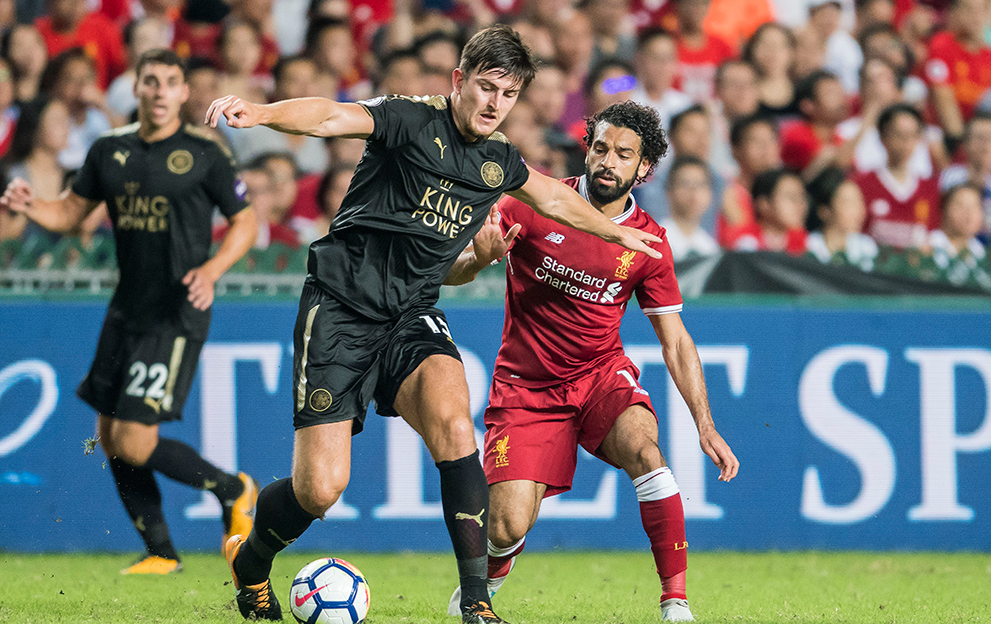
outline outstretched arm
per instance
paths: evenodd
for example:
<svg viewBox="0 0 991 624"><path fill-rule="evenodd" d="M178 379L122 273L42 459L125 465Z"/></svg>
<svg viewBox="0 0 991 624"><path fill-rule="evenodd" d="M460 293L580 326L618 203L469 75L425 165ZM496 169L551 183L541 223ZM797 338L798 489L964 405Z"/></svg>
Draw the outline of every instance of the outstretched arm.
<svg viewBox="0 0 991 624"><path fill-rule="evenodd" d="M661 315L653 315L649 317L662 346L664 360L675 384L689 408L699 433L700 446L703 451L721 471L719 481L729 481L735 477L739 469L739 462L728 445L716 430L711 414L702 367L694 342L681 320L679 314L672 313Z"/></svg>
<svg viewBox="0 0 991 624"><path fill-rule="evenodd" d="M264 125L283 133L316 136L366 139L374 130L374 121L362 105L350 103L340 103L325 98L313 97L290 99L268 104L256 104L231 95L214 100L208 110L205 123L212 127L216 127L221 118L226 118L227 125L234 128L247 128L259 125Z"/></svg>
<svg viewBox="0 0 991 624"><path fill-rule="evenodd" d="M257 219L253 208L249 206L229 218L230 227L224 237L216 254L202 265L187 272L182 281L188 288L188 298L195 308L205 310L211 306L214 298L214 283L248 251L254 243L258 233Z"/></svg>
<svg viewBox="0 0 991 624"><path fill-rule="evenodd" d="M64 191L58 200L50 201L42 200L34 197L32 187L25 181L16 177L8 185L4 194L0 199L0 208L5 208L15 213L21 213L47 230L60 233L69 232L76 229L83 221L101 202L86 199L69 190Z"/></svg>
<svg viewBox="0 0 991 624"><path fill-rule="evenodd" d="M591 206L573 189L564 183L544 175L528 167L529 175L527 182L517 190L507 193L511 196L531 206L537 213L573 228L587 232L609 242L616 243L632 250L644 253L653 258L661 258L660 253L648 246L648 243L661 243L661 239L647 232L618 225Z"/></svg>

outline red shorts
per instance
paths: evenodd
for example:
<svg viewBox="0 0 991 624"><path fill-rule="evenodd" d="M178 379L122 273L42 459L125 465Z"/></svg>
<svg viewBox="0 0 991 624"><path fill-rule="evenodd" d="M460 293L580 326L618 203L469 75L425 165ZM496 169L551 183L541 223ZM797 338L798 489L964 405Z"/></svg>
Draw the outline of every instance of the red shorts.
<svg viewBox="0 0 991 624"><path fill-rule="evenodd" d="M541 388L531 388L510 384L494 378L484 419L486 425L484 466L489 484L512 480L525 480L547 484L546 497L570 490L577 462L577 448L579 444L590 453L612 464L597 451L619 416L632 405L641 404L653 412L649 394L638 384L639 371L624 354L596 366L596 372L567 383Z"/></svg>

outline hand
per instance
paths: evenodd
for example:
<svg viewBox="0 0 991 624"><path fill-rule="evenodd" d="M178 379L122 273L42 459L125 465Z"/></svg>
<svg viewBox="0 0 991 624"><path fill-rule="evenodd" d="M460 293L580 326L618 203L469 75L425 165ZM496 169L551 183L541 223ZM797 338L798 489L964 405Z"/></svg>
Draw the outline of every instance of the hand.
<svg viewBox="0 0 991 624"><path fill-rule="evenodd" d="M650 247L647 243L659 243L663 242L661 238L639 229L623 226L619 226L619 236L613 241L631 250L644 253L650 257L657 259L661 258L662 254L658 251Z"/></svg>
<svg viewBox="0 0 991 624"><path fill-rule="evenodd" d="M14 178L8 185L2 197L0 197L0 208L4 208L15 213L26 213L31 207L33 200L33 192L31 186L25 181L19 178Z"/></svg>
<svg viewBox="0 0 991 624"><path fill-rule="evenodd" d="M189 271L183 278L182 283L188 287L188 299L197 310L206 310L211 306L214 299L214 284L217 278L212 276L202 265Z"/></svg>
<svg viewBox="0 0 991 624"><path fill-rule="evenodd" d="M233 95L229 95L213 101L207 111L205 123L211 127L216 127L221 117L225 118L228 126L234 128L249 128L262 123L262 110L260 106Z"/></svg>
<svg viewBox="0 0 991 624"><path fill-rule="evenodd" d="M703 451L721 471L718 480L728 482L737 475L740 463L733 453L728 445L718 432L711 428L700 432L700 446Z"/></svg>
<svg viewBox="0 0 991 624"><path fill-rule="evenodd" d="M496 205L493 205L482 227L473 239L473 251L478 262L484 267L501 258L505 255L521 228L520 224L514 224L507 234L503 237L500 225L501 217Z"/></svg>

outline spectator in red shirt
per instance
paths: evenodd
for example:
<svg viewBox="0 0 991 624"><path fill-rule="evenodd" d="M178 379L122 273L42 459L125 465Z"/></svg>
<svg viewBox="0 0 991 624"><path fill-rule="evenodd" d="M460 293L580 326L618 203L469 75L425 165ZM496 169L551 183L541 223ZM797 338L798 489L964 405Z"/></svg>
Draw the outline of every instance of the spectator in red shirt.
<svg viewBox="0 0 991 624"><path fill-rule="evenodd" d="M835 163L843 168L849 164L850 154L841 155L837 149L844 144L837 132L837 126L849 117L850 105L842 85L834 74L820 69L803 80L796 89L796 97L803 119L785 123L781 130L781 158L784 165L802 173L811 173L810 165L815 164L818 169Z"/></svg>
<svg viewBox="0 0 991 624"><path fill-rule="evenodd" d="M909 165L911 157L922 137L925 126L923 117L914 107L899 103L888 107L879 114L877 127L888 156L887 166L881 169L859 174L854 178L863 193L868 212L865 230L878 244L897 248L916 247L924 245L929 231L939 227L939 192L935 177L920 178Z"/></svg>
<svg viewBox="0 0 991 624"><path fill-rule="evenodd" d="M777 251L797 255L805 252L807 233L804 227L808 211L808 201L804 185L800 176L791 170L780 168L764 172L757 176L751 190L753 198L756 222L738 232L730 243L731 248L740 251Z"/></svg>
<svg viewBox="0 0 991 624"><path fill-rule="evenodd" d="M754 220L753 202L750 190L757 175L765 171L781 167L778 132L773 118L759 113L737 120L732 126L730 136L733 156L739 166L739 173L735 180L728 184L723 196L722 207L717 219L717 238L722 246L727 247L741 229L750 227Z"/></svg>
<svg viewBox="0 0 991 624"><path fill-rule="evenodd" d="M77 47L82 47L93 60L96 74L97 84L101 90L105 90L111 81L127 68L127 61L119 29L110 19L98 12L87 12L86 0L48 0L46 4L48 14L35 20L35 25L45 42L49 57L53 57L66 50Z"/></svg>
<svg viewBox="0 0 991 624"><path fill-rule="evenodd" d="M718 67L724 62L735 57L736 53L731 45L717 36L708 34L703 29L703 23L709 11L710 0L675 0L679 26L677 40L677 51L679 63L679 74L675 83L676 87L697 102L705 103L713 99L715 74Z"/></svg>
<svg viewBox="0 0 991 624"><path fill-rule="evenodd" d="M273 211L275 204L275 185L269 172L260 167L252 167L242 171L239 178L245 184L250 205L257 215L258 234L253 247L257 249L267 249L272 243L279 243L294 249L299 248L300 244L296 232L287 226L277 221ZM226 224L213 230L213 241L218 242L222 241L230 226Z"/></svg>
<svg viewBox="0 0 991 624"><path fill-rule="evenodd" d="M940 123L947 137L948 146L956 147L963 138L965 122L970 118L976 104L985 90L991 87L991 50L984 41L985 13L984 0L952 0L947 16L947 30L932 37L928 51L928 60L925 65L925 75L931 87L932 102Z"/></svg>

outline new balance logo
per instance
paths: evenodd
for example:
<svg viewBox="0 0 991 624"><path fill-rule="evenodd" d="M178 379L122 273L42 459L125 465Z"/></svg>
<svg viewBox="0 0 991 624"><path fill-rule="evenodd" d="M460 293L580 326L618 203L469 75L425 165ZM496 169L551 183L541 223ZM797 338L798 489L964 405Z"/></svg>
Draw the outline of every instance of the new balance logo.
<svg viewBox="0 0 991 624"><path fill-rule="evenodd" d="M557 244L561 244L565 239L565 235L554 232L550 232L544 239Z"/></svg>

